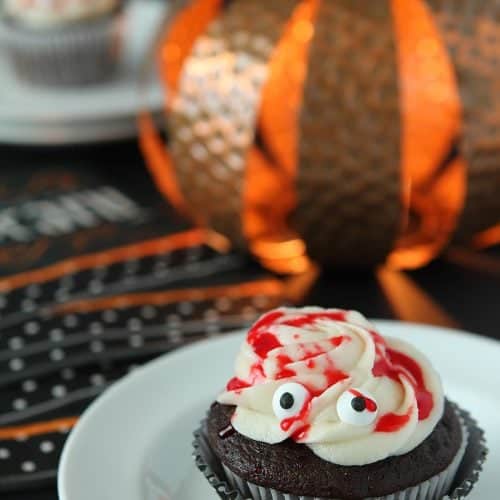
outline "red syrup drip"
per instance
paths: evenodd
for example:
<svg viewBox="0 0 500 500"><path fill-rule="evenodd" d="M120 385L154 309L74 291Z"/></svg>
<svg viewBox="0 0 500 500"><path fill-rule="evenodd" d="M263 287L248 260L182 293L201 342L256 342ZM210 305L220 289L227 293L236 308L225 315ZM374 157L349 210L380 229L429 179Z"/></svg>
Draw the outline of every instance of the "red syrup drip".
<svg viewBox="0 0 500 500"><path fill-rule="evenodd" d="M282 346L276 336L265 330L270 326L278 319L283 316L283 312L279 311L273 311L260 318L252 327L247 336L247 341L259 358L263 359L267 358L269 352L274 349ZM243 380L237 377L233 377L228 383L226 387L227 391L234 391L238 393L243 389L250 387L260 380L265 378L262 362L257 362L251 366L249 381ZM283 373L283 378L287 375Z"/></svg>
<svg viewBox="0 0 500 500"><path fill-rule="evenodd" d="M301 428L294 432L296 433L303 429L309 424L306 424L306 419L310 411L311 407L311 396L309 395L306 399L300 411L297 415L282 420L280 424L281 429L286 432L297 422L302 422L305 424Z"/></svg>
<svg viewBox="0 0 500 500"><path fill-rule="evenodd" d="M349 375L342 371L334 367L333 362L330 367L325 370L324 374L326 378L327 382L327 388L328 388L343 380L348 379ZM321 391L321 393L325 391Z"/></svg>
<svg viewBox="0 0 500 500"><path fill-rule="evenodd" d="M282 323L284 325L296 327L301 327L313 324L318 320L324 319L328 319L336 321L346 321L346 311L336 311L334 312L325 312L311 313L287 320Z"/></svg>
<svg viewBox="0 0 500 500"><path fill-rule="evenodd" d="M256 332L257 333L248 336L248 342L252 347L255 353L261 358L265 359L268 355L269 352L277 348L282 347L282 345L276 336L270 333L266 332L262 333Z"/></svg>
<svg viewBox="0 0 500 500"><path fill-rule="evenodd" d="M346 336L339 336L329 339L329 340L333 347L338 347L345 341L350 341L351 339L350 337Z"/></svg>
<svg viewBox="0 0 500 500"><path fill-rule="evenodd" d="M262 316L256 323L254 323L250 330L249 334L254 331L260 330L261 328L268 327L274 324L276 320L284 316L284 313L281 311L272 311Z"/></svg>
<svg viewBox="0 0 500 500"><path fill-rule="evenodd" d="M230 391L240 392L244 389L252 386L257 382L265 378L262 364L272 350L283 347L277 336L267 330L285 315L282 311L272 311L264 316L253 325L247 336L247 342L262 361L259 361L252 366L249 380L245 380L235 377L228 382L226 389ZM308 349L299 359L295 360L284 354L276 355L277 370L274 380L295 377L297 373L287 366L293 362L308 361L307 366L311 369L316 366L316 362L310 359L325 353L325 348ZM289 326L305 326L311 324L320 319L327 319L341 321L345 321L346 312L341 311L324 313L313 313L302 316L280 323ZM327 384L326 388L348 377L345 373L335 368L332 361L324 373ZM347 336L340 335L327 340L334 347L338 347L345 341L352 340ZM313 396L320 396L326 389L318 390L313 387L308 387ZM300 339L298 334L293 335Z"/></svg>
<svg viewBox="0 0 500 500"><path fill-rule="evenodd" d="M235 431L234 427L230 424L225 427L226 428L221 429L218 433L219 438L224 439L229 437L235 434L236 431Z"/></svg>
<svg viewBox="0 0 500 500"><path fill-rule="evenodd" d="M377 409L377 404L371 399L367 397L355 389L350 389L349 392L355 396L358 397L363 398L363 399L365 403L365 408L370 412L375 412Z"/></svg>
<svg viewBox="0 0 500 500"><path fill-rule="evenodd" d="M378 421L375 428L375 432L381 432L390 433L399 431L403 427L409 422L413 410L413 406L411 406L406 414L400 415L395 414L391 413L384 414Z"/></svg>
<svg viewBox="0 0 500 500"><path fill-rule="evenodd" d="M305 439L307 439L306 438L311 426L308 424L302 427L293 433L291 437L294 441L301 441Z"/></svg>
<svg viewBox="0 0 500 500"><path fill-rule="evenodd" d="M291 359L289 356L283 355L278 355L277 357L279 366L284 367L284 361L286 360L285 364L305 361L308 368L312 369L316 367L316 362L315 358L326 353L325 349L323 348L318 344L313 344L313 348L308 350L304 350L304 354L296 360ZM350 337L346 336L338 336L328 340L330 344L336 347L340 346L345 341L351 341ZM327 370L326 376L328 380L332 380L333 384L337 379L337 375L333 375L333 370ZM339 371L334 373L346 375ZM330 359L330 364L334 364ZM284 378L278 376L275 378ZM297 374L294 372L292 376ZM342 376L341 379L346 377Z"/></svg>
<svg viewBox="0 0 500 500"><path fill-rule="evenodd" d="M403 353L394 349L388 348L383 338L376 332L370 331L375 343L376 359L372 372L375 377L386 376L399 383L400 383L400 377L404 376L413 387L415 392L417 403L419 420L424 420L429 417L434 405L432 393L425 386L425 382L421 368L415 360ZM401 415L390 413L381 416L375 428L375 432L395 432L402 428L410 419L412 411L411 407L407 414Z"/></svg>
<svg viewBox="0 0 500 500"><path fill-rule="evenodd" d="M292 359L288 356L283 354L279 354L276 358L278 366L278 371L275 377L277 381L278 380L283 378L287 378L292 377L296 375L295 371L287 367L288 364L292 363Z"/></svg>
<svg viewBox="0 0 500 500"><path fill-rule="evenodd" d="M279 311L274 311L265 315L253 325L248 334L247 339L248 344L252 347L255 353L261 358L265 359L270 351L282 346L277 337L268 331L266 330L277 321L276 320L283 316L283 312Z"/></svg>
<svg viewBox="0 0 500 500"><path fill-rule="evenodd" d="M326 350L319 343L315 343L308 349L304 349L304 354L299 358L294 361L305 361L311 358L314 358L321 355L326 353ZM352 340L347 336L338 336L326 340L323 342L327 342L334 347L339 347L344 341L348 342ZM299 344L300 346L305 345L303 344Z"/></svg>
<svg viewBox="0 0 500 500"><path fill-rule="evenodd" d="M232 377L229 381L226 386L226 390L229 391L240 391L251 386L249 383L237 377Z"/></svg>
<svg viewBox="0 0 500 500"><path fill-rule="evenodd" d="M226 390L230 391L234 391L238 393L243 389L253 386L257 382L264 379L265 376L262 365L260 363L256 363L251 366L250 373L250 377L249 381L245 381L237 377L233 377L226 386Z"/></svg>
<svg viewBox="0 0 500 500"><path fill-rule="evenodd" d="M324 369L323 374L326 379L326 385L319 389L309 384L303 384L309 392L312 398L321 396L327 389L339 382L348 378L349 378L349 375L335 367L334 363L331 359L327 359L329 365ZM316 366L316 360L312 359L308 359L306 362L306 366L310 368Z"/></svg>
<svg viewBox="0 0 500 500"><path fill-rule="evenodd" d="M375 344L376 359L372 372L375 377L386 376L400 383L400 377L404 376L414 388L418 407L419 420L424 420L429 416L433 408L433 398L431 392L426 389L421 368L416 361L401 352L388 348L382 336L374 331L370 331ZM238 391L253 385L264 377L262 363L271 351L282 346L277 337L267 329L285 315L282 311L272 311L255 323L248 333L247 341L261 360L252 366L249 381L245 381L235 377L229 381L227 389ZM295 327L302 327L313 324L317 321L323 319L345 322L347 311L336 311L334 312L322 312L306 314L289 320L285 320L280 324ZM292 418L286 419L281 422L282 429L286 431L296 422L300 421L305 423L291 437L295 439L302 439L307 431L305 420L309 411L311 399L320 395L325 391L311 387L307 387L310 393L310 397L299 414ZM378 432L395 432L404 426L411 419L412 408L406 414L400 415L390 413L380 416L375 429ZM286 366L294 361L288 355L277 355L278 370L275 379L292 377L297 374ZM327 381L327 388L347 378L347 374L335 368L333 362L323 371ZM316 366L316 362L313 358L323 353L319 350L306 353L299 361L306 361L308 367L312 369ZM332 345L337 347L346 339L350 341L350 337L338 336L329 340ZM376 403L365 397L366 406L369 411L376 411ZM294 339L299 339L298 334L294 334Z"/></svg>
<svg viewBox="0 0 500 500"><path fill-rule="evenodd" d="M415 383L412 383L415 391L419 416L419 420L424 420L428 418L434 406L432 393L426 389L422 370L416 361L408 356L398 351L392 349L388 349L388 353L390 357L395 365L403 367L406 371L410 373ZM410 382L413 381L409 378Z"/></svg>

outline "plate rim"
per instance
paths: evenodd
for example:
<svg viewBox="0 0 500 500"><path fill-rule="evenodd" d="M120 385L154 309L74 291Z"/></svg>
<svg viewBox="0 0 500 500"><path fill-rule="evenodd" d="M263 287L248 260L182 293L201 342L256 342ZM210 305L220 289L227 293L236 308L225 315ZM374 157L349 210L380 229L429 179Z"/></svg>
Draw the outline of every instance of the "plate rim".
<svg viewBox="0 0 500 500"><path fill-rule="evenodd" d="M159 365L171 364L182 358L189 357L192 352L204 349L214 344L226 342L228 337L235 339L245 333L245 328L225 333L216 337L211 337L180 347L172 352L166 353L136 369L115 382L88 406L73 429L65 443L60 459L57 477L57 489L60 500L71 500L70 494L67 488L67 470L74 444L79 440L79 435L85 432L88 422L92 422L93 416L100 408L104 404L126 389L133 380L148 376L148 372L153 371ZM414 328L426 330L430 334L437 331L446 336L459 337L466 341L482 344L485 348L490 347L500 350L500 341L475 333L464 330L447 327L430 325L424 323L403 321L390 319L376 319L370 318L369 321L373 322L378 328L383 329L385 324L395 326L399 324Z"/></svg>

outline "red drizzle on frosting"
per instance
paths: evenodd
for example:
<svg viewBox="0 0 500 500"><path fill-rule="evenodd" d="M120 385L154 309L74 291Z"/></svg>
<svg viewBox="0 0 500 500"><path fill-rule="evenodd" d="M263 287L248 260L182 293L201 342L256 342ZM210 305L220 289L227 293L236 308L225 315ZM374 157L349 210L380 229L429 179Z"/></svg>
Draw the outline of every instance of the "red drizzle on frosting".
<svg viewBox="0 0 500 500"><path fill-rule="evenodd" d="M288 356L283 354L279 354L276 358L278 365L278 371L275 377L277 380L279 379L292 377L296 375L296 372L289 368L286 368L288 364L292 363L292 359Z"/></svg>
<svg viewBox="0 0 500 500"><path fill-rule="evenodd" d="M252 365L249 380L245 380L235 377L230 380L226 386L226 390L239 392L244 389L252 386L256 383L265 378L263 363L268 357L270 352L283 346L276 335L269 331L269 328L275 324L280 324L295 327L311 325L316 321L322 319L328 319L338 321L346 321L346 311L325 312L305 314L289 320L278 321L284 316L284 312L278 310L267 313L252 326L247 335L247 342L252 348L255 353L261 360ZM316 362L313 358L326 353L323 345L314 343L308 349L304 349L303 354L299 359L293 359L284 353L276 355L277 371L274 377L275 380L294 377L297 373L287 366L294 362L306 361L308 368L312 369L316 367ZM329 365L324 372L327 385L324 389L309 388L314 396L319 396L330 386L348 377L344 372L335 368L333 362L329 359ZM351 341L349 336L338 335L326 341L334 347L338 347L345 341ZM296 340L300 339L300 334L296 333L292 337Z"/></svg>
<svg viewBox="0 0 500 500"><path fill-rule="evenodd" d="M279 341L275 335L266 332L262 333L254 332L248 336L248 343L252 346L255 353L261 358L266 358L269 352L283 345Z"/></svg>
<svg viewBox="0 0 500 500"><path fill-rule="evenodd" d="M306 366L310 369L314 369L316 365L316 361L314 359L310 358L311 359L307 359L306 364Z"/></svg>
<svg viewBox="0 0 500 500"><path fill-rule="evenodd" d="M349 341L351 340L350 337L346 336L339 336L329 339L329 340L333 347L339 347L344 341L345 340Z"/></svg>
<svg viewBox="0 0 500 500"><path fill-rule="evenodd" d="M265 376L262 365L259 363L255 363L251 366L250 375L250 379L251 385L253 385L257 382L265 379Z"/></svg>
<svg viewBox="0 0 500 500"><path fill-rule="evenodd" d="M328 365L324 370L323 374L326 380L326 384L320 388L315 387L309 384L303 384L308 390L312 397L318 397L322 395L327 389L339 382L349 377L349 375L335 367L334 362L329 358L327 359ZM310 367L311 362L315 367L316 361L312 359L306 360L306 366Z"/></svg>
<svg viewBox="0 0 500 500"><path fill-rule="evenodd" d="M277 311L272 311L262 316L252 327L249 332L249 336L254 332L263 328L267 328L275 323L277 319L281 318L285 314L281 311L275 310Z"/></svg>
<svg viewBox="0 0 500 500"><path fill-rule="evenodd" d="M297 344L304 349L303 350L304 354L299 358L295 361L304 361L315 357L325 353L325 348L322 344L318 343L311 343L306 350L303 346L306 344ZM338 336L324 341L335 347L339 347L344 341L351 341L350 337L346 336Z"/></svg>
<svg viewBox="0 0 500 500"><path fill-rule="evenodd" d="M431 392L426 389L424 380L421 368L416 361L403 353L392 349L388 349L388 353L391 359L394 364L404 368L412 376L408 378L414 387L417 403L419 415L419 420L424 420L428 418L433 408L433 397Z"/></svg>
<svg viewBox="0 0 500 500"><path fill-rule="evenodd" d="M346 311L335 311L333 312L325 312L311 313L300 316L299 317L284 321L282 324L284 325L296 327L301 327L313 324L318 320L324 319L328 319L336 321L346 321Z"/></svg>
<svg viewBox="0 0 500 500"><path fill-rule="evenodd" d="M255 353L261 358L266 358L269 352L274 349L282 346L277 337L268 331L267 330L276 320L283 316L283 312L279 311L272 311L264 316L253 325L248 334L247 339L248 344L252 347Z"/></svg>
<svg viewBox="0 0 500 500"><path fill-rule="evenodd" d="M330 366L325 370L324 374L326 378L327 382L327 388L332 386L341 381L349 377L349 375L342 371L334 367L333 361ZM320 391L323 392L325 391Z"/></svg>
<svg viewBox="0 0 500 500"><path fill-rule="evenodd" d="M226 386L226 390L229 391L240 391L245 388L247 388L251 386L251 384L237 377L232 377L229 381Z"/></svg>
<svg viewBox="0 0 500 500"><path fill-rule="evenodd" d="M311 395L308 396L305 400L303 405L299 413L292 417L286 418L281 421L280 426L283 431L287 432L294 424L298 422L305 424L295 431L294 434L300 433L305 430L306 427L308 427L306 420L311 408Z"/></svg>
<svg viewBox="0 0 500 500"><path fill-rule="evenodd" d="M296 441L300 441L306 439L306 438L311 426L308 424L302 427L296 431L291 435L292 439Z"/></svg>
<svg viewBox="0 0 500 500"><path fill-rule="evenodd" d="M383 432L387 433L392 432L396 432L406 425L409 421L411 417L411 413L413 412L413 406L410 407L407 413L402 415L391 413L384 414L377 422L375 429L375 432Z"/></svg>
<svg viewBox="0 0 500 500"><path fill-rule="evenodd" d="M247 342L261 360L252 365L248 382L235 377L227 385L227 391L240 391L265 379L263 363L271 351L283 346L276 335L268 331L272 325L279 324L299 328L314 324L316 321L324 319L345 322L348 311L333 311L304 314L291 319L279 320L286 314L282 311L276 310L268 313L255 323L248 333ZM369 331L374 341L376 356L372 372L375 377L387 376L400 384L402 376L411 383L415 391L418 408L419 421L428 418L434 406L432 393L426 388L421 368L415 360L400 352L389 348L381 335L374 331ZM350 376L336 368L332 360L328 358L328 364L323 372L326 380L326 388L307 387L310 395L297 415L283 420L280 425L283 430L287 431L298 422L303 424L291 435L294 440L304 439L309 429L307 418L310 411L312 398L319 396L328 388ZM295 361L305 361L308 368L312 369L318 366L315 358L326 352L320 344L313 344L299 359L295 360L285 354L276 355L277 370L275 380L297 376L296 372L288 366ZM396 432L409 422L414 407L411 407L406 414L400 415L390 412L379 417L375 428L375 432ZM353 395L364 397L368 411L376 411L377 403L351 389ZM328 339L330 344L335 347L340 346L344 340L351 340L349 336L341 336ZM297 340L301 337L295 332L292 339Z"/></svg>
<svg viewBox="0 0 500 500"><path fill-rule="evenodd" d="M237 377L233 377L228 383L225 390L239 392L243 389L253 386L257 382L264 379L265 375L261 363L254 363L251 367L249 381L245 381Z"/></svg>
<svg viewBox="0 0 500 500"><path fill-rule="evenodd" d="M399 383L401 376L404 376L413 387L415 392L417 403L419 420L424 420L429 417L434 405L432 393L426 387L422 371L420 366L415 360L403 353L394 349L388 348L383 338L376 332L370 331L375 343L376 359L372 372L375 377L386 376ZM411 415L411 411L406 415L398 415L390 413L382 416L379 420L375 430L379 432L395 432L405 425L408 421Z"/></svg>
<svg viewBox="0 0 500 500"><path fill-rule="evenodd" d="M375 412L377 409L377 404L371 399L367 397L360 392L355 389L349 389L349 392L354 395L354 396L363 398L363 399L365 403L365 408L370 412Z"/></svg>

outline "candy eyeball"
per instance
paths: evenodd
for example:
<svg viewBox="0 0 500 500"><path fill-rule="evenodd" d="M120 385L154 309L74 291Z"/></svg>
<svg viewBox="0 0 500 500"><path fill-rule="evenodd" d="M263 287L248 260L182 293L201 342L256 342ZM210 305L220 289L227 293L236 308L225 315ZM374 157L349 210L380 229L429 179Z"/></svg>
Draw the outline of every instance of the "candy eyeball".
<svg viewBox="0 0 500 500"><path fill-rule="evenodd" d="M342 393L337 402L337 412L341 421L345 423L357 426L367 426L374 422L378 413L378 406L374 398L368 391L351 388Z"/></svg>
<svg viewBox="0 0 500 500"><path fill-rule="evenodd" d="M306 403L310 398L310 393L304 386L298 383L290 382L282 385L274 392L272 403L274 413L278 419L282 420L296 416L300 413Z"/></svg>

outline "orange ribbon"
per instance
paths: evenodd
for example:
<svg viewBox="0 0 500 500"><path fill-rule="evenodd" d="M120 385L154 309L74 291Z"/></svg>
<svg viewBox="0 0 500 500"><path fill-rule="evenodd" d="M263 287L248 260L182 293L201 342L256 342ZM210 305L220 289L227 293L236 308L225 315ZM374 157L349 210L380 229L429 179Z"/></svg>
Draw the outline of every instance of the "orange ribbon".
<svg viewBox="0 0 500 500"><path fill-rule="evenodd" d="M440 167L460 133L461 121L461 110L458 86L450 58L436 26L431 12L422 0L392 0L392 10L397 42L400 83L400 104L402 116L402 184L404 204L409 212L406 226L395 251L390 255L388 263L396 267L411 268L425 264L439 253L448 242L456 226L464 204L466 184L464 161L460 159L451 163L441 172Z"/></svg>
<svg viewBox="0 0 500 500"><path fill-rule="evenodd" d="M127 259L144 257L202 244L206 244L221 251L228 251L228 243L224 238L212 232L201 229L195 229L151 240L119 247L104 251L64 260L43 268L25 272L0 280L0 291L8 291L35 283L42 283L59 278L65 275L101 265L110 265Z"/></svg>
<svg viewBox="0 0 500 500"><path fill-rule="evenodd" d="M78 421L78 417L68 417L66 418L43 422L38 422L21 426L9 427L0 428L0 440L13 440L21 438L27 438L35 436L53 433L57 432L66 431L74 427Z"/></svg>
<svg viewBox="0 0 500 500"><path fill-rule="evenodd" d="M306 255L306 245L289 226L288 219L296 205L295 179L296 175L299 137L298 121L307 69L308 50L314 33L314 22L320 4L320 0L304 0L295 9L274 52L269 64L269 74L263 89L260 113L260 127L264 144L268 149L272 160L266 157L256 146L249 152L245 174L245 186L242 219L243 230L251 251L267 267L278 272L293 273L300 273L310 268L311 264Z"/></svg>
<svg viewBox="0 0 500 500"><path fill-rule="evenodd" d="M186 301L206 301L225 297L234 298L251 297L260 295L277 296L284 296L284 286L281 281L274 279L266 279L232 285L227 285L204 288L185 289L157 292L149 292L92 299L84 299L57 306L53 309L54 314L62 314L73 312L90 312L116 308L135 307L145 305L164 305Z"/></svg>

